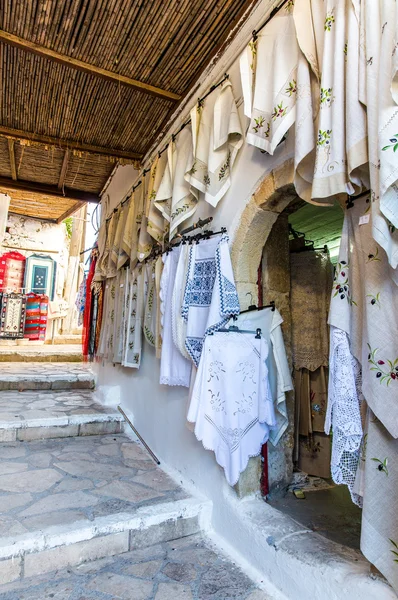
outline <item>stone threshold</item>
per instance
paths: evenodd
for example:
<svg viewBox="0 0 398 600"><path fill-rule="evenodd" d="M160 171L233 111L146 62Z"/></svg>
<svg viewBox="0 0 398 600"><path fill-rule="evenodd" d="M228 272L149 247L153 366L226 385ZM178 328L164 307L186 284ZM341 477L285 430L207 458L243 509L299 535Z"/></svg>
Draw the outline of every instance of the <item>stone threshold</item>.
<svg viewBox="0 0 398 600"><path fill-rule="evenodd" d="M84 562L117 555L156 544L188 536L199 532L210 519L212 503L192 498L137 509L134 513L120 513L94 519L89 525L84 525L80 522L62 526L51 527L38 531L0 540L0 580L2 584L80 564Z"/></svg>
<svg viewBox="0 0 398 600"><path fill-rule="evenodd" d="M354 600L397 600L397 596L384 578L374 574L370 564L360 551L344 546L326 538L312 530L304 527L289 516L268 504L258 497L252 497L242 500L230 497L223 506L222 514L218 513L213 520L215 532L221 536L228 546L232 547L240 561L250 565L262 579L267 580L281 593L291 600L301 600L306 597L318 600L340 600L345 597ZM233 529L229 524L234 523Z"/></svg>
<svg viewBox="0 0 398 600"><path fill-rule="evenodd" d="M28 441L93 435L112 434L124 433L124 420L121 414L117 413L106 413L104 414L85 414L66 416L44 418L20 420L4 422L0 422L0 442Z"/></svg>

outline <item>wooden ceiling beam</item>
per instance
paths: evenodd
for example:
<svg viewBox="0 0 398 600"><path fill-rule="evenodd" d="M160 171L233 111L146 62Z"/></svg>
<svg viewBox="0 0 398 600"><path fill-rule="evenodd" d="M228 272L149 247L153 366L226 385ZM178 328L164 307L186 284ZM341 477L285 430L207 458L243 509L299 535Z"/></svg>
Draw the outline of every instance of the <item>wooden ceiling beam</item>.
<svg viewBox="0 0 398 600"><path fill-rule="evenodd" d="M9 178L3 177L0 176L0 189L5 188L8 190L20 190L42 194L49 196L74 200L81 202L90 202L99 203L100 197L95 193L69 188L60 189L56 186L39 183L35 182L19 180L15 181Z"/></svg>
<svg viewBox="0 0 398 600"><path fill-rule="evenodd" d="M58 189L62 189L64 184L67 171L68 167L69 157L69 152L68 148L65 152L63 159L62 167L61 168L60 175L58 183Z"/></svg>
<svg viewBox="0 0 398 600"><path fill-rule="evenodd" d="M75 203L75 204L66 211L56 220L57 224L58 224L62 223L65 219L72 215L80 209L82 205L78 202Z"/></svg>
<svg viewBox="0 0 398 600"><path fill-rule="evenodd" d="M60 53L33 42L24 39L2 30L0 30L0 41L47 59L54 61L63 65L118 84L133 88L147 94L176 102L181 100L181 96L172 92L145 83L101 68L85 62Z"/></svg>
<svg viewBox="0 0 398 600"><path fill-rule="evenodd" d="M129 160L134 163L142 159L144 155L133 152L119 150L63 139L50 136L33 133L2 126L0 126L0 135L13 138L26 140L31 142L84 152L102 155L118 159L122 159Z"/></svg>
<svg viewBox="0 0 398 600"><path fill-rule="evenodd" d="M15 147L14 149L15 140L13 139L8 139L8 146L9 156L11 171L11 175L13 180L16 181L17 179L16 159L15 158Z"/></svg>

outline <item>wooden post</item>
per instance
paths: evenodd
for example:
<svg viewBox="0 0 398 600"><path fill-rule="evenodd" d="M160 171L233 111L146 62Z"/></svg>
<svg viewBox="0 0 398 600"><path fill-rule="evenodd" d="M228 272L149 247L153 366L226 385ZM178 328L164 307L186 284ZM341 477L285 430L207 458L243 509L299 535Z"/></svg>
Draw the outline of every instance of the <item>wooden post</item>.
<svg viewBox="0 0 398 600"><path fill-rule="evenodd" d="M68 266L64 291L64 299L68 302L69 306L68 313L63 322L62 333L71 333L74 326L74 322L76 317L76 312L75 301L79 283L80 257L80 252L82 248L85 215L87 206L83 206L73 217L72 230L72 234L70 246Z"/></svg>

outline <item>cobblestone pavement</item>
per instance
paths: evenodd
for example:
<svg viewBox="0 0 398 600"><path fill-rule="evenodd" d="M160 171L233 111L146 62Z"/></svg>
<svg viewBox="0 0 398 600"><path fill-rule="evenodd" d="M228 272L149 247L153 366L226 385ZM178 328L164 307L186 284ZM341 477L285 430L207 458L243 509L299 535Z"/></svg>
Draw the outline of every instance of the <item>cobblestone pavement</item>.
<svg viewBox="0 0 398 600"><path fill-rule="evenodd" d="M46 425L46 421L53 419L62 419L62 417L70 417L78 415L89 415L98 416L103 415L114 416L114 420L124 420L115 408L105 406L97 402L94 393L88 390L75 390L71 391L63 390L57 392L53 391L26 391L22 393L14 390L7 390L0 393L0 427L4 428L14 425L18 427L32 421L39 420L38 424Z"/></svg>
<svg viewBox="0 0 398 600"><path fill-rule="evenodd" d="M138 507L150 504L162 503L187 498L187 494L159 468L155 464L141 446L122 434L112 435L89 436L7 444L0 446L0 537L13 537L50 526L91 521L95 518L123 512L131 513ZM91 428L90 422L83 427Z"/></svg>
<svg viewBox="0 0 398 600"><path fill-rule="evenodd" d="M254 585L252 581L233 564L215 550L198 534L170 542L152 546L114 557L102 559L64 570L6 585L0 587L0 600L174 600L267 600L268 596Z"/></svg>

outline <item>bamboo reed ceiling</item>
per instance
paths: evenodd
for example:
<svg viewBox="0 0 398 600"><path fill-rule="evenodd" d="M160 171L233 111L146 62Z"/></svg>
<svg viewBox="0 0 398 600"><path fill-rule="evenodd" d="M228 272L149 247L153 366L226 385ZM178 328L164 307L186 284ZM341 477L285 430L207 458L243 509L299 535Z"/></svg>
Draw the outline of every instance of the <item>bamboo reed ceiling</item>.
<svg viewBox="0 0 398 600"><path fill-rule="evenodd" d="M187 94L247 9L254 4L255 0L118 0L22 0L18 2L0 0L0 65L2 85L0 92L0 135L12 136L14 143L0 136L0 178L40 183L98 194L112 171L116 160L133 161L144 156L183 97ZM44 144L22 145L19 140L24 137ZM156 88L155 95L140 86ZM116 75L127 79L122 83L114 80Z"/></svg>

